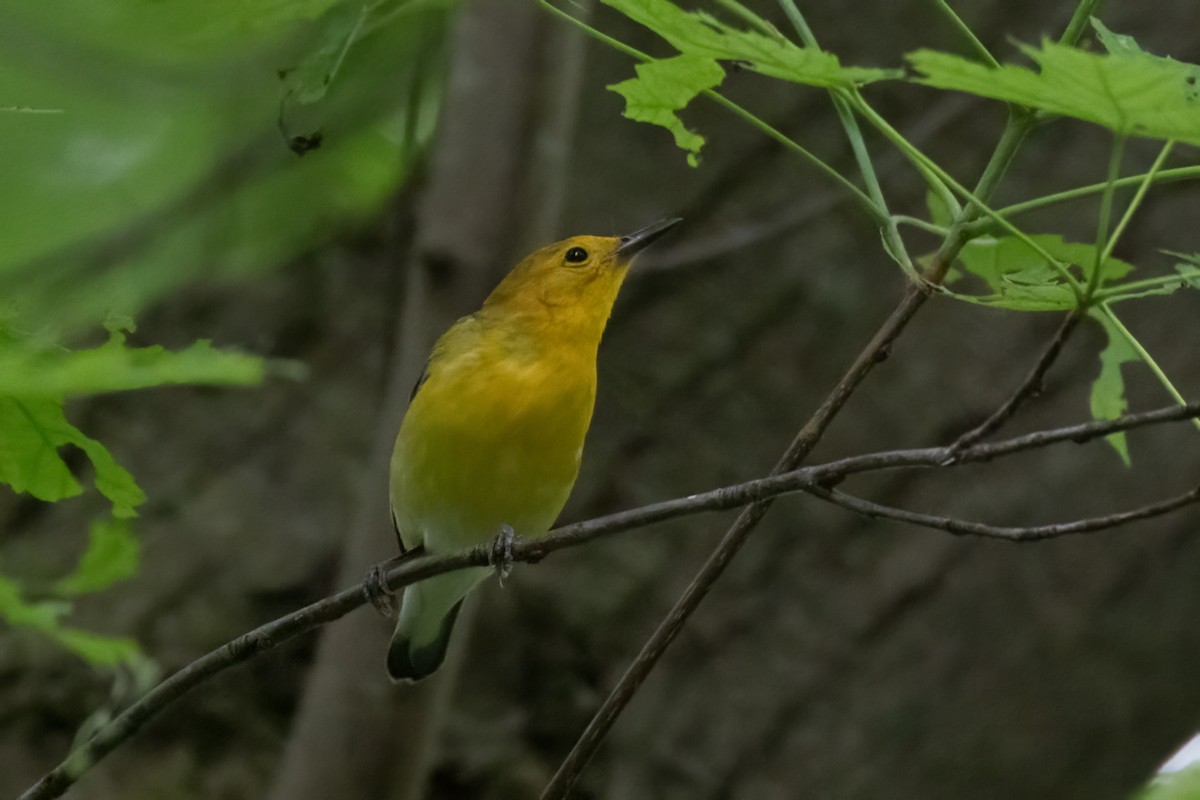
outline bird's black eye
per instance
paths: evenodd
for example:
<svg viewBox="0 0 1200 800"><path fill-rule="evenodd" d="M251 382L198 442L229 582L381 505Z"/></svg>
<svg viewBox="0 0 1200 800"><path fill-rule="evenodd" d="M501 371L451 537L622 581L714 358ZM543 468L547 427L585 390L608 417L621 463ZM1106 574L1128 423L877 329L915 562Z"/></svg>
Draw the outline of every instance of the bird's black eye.
<svg viewBox="0 0 1200 800"><path fill-rule="evenodd" d="M588 252L584 249L580 247L572 247L565 253L565 262L573 264L579 264L585 262L588 258Z"/></svg>

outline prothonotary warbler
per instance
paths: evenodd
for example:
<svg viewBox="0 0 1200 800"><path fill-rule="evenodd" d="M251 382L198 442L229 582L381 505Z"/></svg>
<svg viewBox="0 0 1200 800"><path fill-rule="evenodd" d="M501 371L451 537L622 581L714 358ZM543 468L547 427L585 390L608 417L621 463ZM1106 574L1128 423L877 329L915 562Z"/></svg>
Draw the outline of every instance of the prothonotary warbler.
<svg viewBox="0 0 1200 800"><path fill-rule="evenodd" d="M562 509L577 477L596 394L598 347L617 294L634 256L680 221L671 218L624 237L578 236L541 248L524 259L500 282L478 311L457 321L435 344L400 427L390 464L390 509L402 549L422 548L435 553L488 542L503 532L527 538L546 534ZM483 566L441 575L406 587L386 666L393 681L416 681L433 673L444 659L452 627L463 600L490 572Z"/></svg>

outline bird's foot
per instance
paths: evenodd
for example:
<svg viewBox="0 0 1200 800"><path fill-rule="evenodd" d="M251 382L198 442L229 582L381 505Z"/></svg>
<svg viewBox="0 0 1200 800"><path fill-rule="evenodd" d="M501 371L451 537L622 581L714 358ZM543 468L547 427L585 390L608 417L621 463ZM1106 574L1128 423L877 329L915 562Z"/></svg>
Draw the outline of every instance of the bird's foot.
<svg viewBox="0 0 1200 800"><path fill-rule="evenodd" d="M396 602L393 594L387 586L384 566L389 563L385 561L383 565L377 564L371 567L363 581L363 592L368 602L383 616L391 619L396 613Z"/></svg>
<svg viewBox="0 0 1200 800"><path fill-rule="evenodd" d="M516 540L516 535L514 530L510 525L504 524L497 535L493 540L489 554L489 566L495 569L502 586L504 580L511 572L514 564L513 551L513 546Z"/></svg>

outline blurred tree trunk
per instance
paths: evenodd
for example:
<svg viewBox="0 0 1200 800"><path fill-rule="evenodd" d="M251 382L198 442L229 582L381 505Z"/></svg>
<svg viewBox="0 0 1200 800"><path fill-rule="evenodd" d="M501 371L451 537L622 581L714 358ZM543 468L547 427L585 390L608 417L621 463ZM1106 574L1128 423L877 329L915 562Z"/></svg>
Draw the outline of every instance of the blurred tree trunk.
<svg viewBox="0 0 1200 800"><path fill-rule="evenodd" d="M361 504L344 546L338 585L359 581L369 565L395 554L395 542L387 511L386 475L391 445L410 392L434 338L457 317L474 309L492 283L512 247L511 231L520 229L514 197L524 151L533 75L537 13L531 6L497 0L482 0L461 11L452 40L453 61L443 118L417 212L417 228L408 264L398 337L377 427L376 443L362 480ZM382 666L391 626L371 613L357 613L325 629L270 797L280 800L348 798L416 797L422 795L430 753L466 636L460 629L446 666L433 678L415 687L391 687ZM469 627L469 613L459 625Z"/></svg>

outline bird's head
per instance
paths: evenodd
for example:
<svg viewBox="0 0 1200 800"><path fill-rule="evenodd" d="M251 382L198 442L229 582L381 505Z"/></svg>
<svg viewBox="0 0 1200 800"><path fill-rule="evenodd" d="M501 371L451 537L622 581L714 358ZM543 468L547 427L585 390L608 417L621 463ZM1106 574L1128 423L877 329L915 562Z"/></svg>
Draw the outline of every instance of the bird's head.
<svg viewBox="0 0 1200 800"><path fill-rule="evenodd" d="M575 236L541 248L525 258L503 280L484 303L484 312L504 317L542 320L550 324L589 329L599 326L598 335L608 318L620 287L635 256L679 222L679 218L670 218L624 236Z"/></svg>

